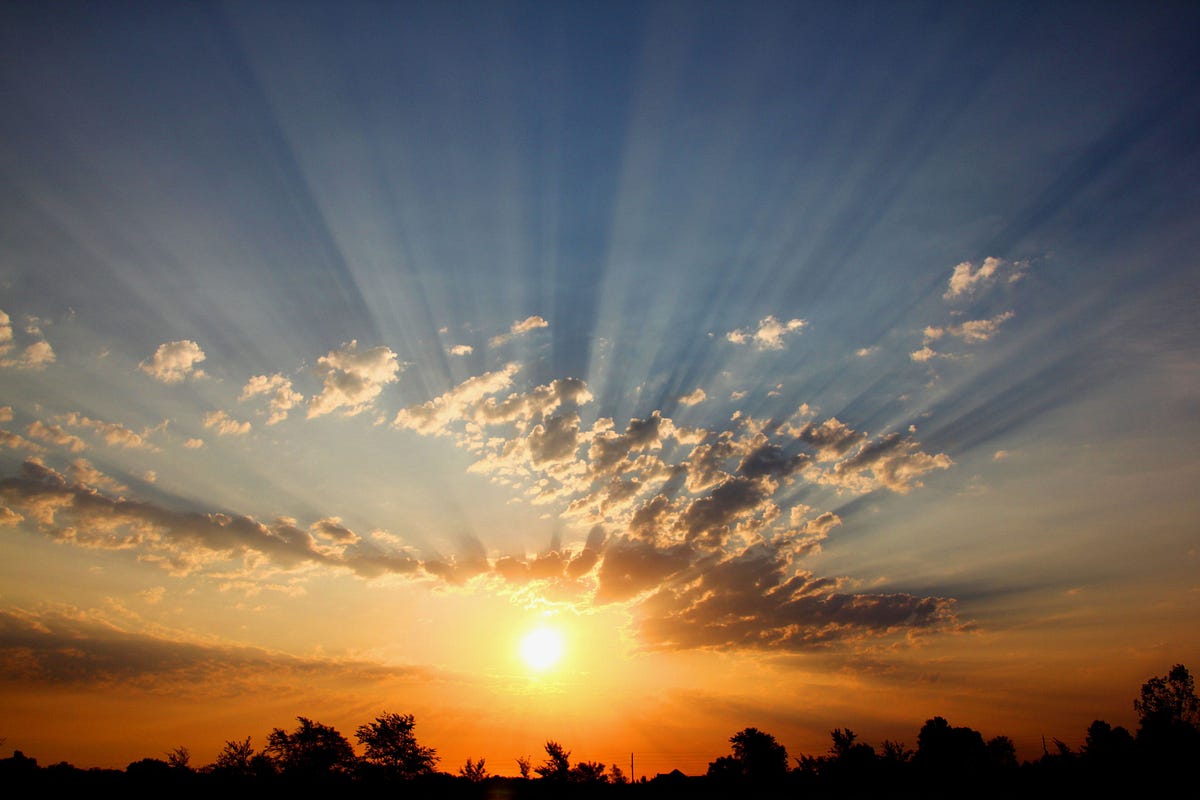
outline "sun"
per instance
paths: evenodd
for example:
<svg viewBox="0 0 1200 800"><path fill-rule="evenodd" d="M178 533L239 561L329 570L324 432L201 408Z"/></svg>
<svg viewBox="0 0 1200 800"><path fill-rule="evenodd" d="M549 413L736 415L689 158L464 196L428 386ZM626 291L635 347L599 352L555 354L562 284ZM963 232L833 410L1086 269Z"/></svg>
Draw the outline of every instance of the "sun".
<svg viewBox="0 0 1200 800"><path fill-rule="evenodd" d="M543 626L535 629L526 634L520 641L519 649L521 657L530 669L541 672L549 669L559 662L564 653L565 645L563 636L560 632L552 628Z"/></svg>

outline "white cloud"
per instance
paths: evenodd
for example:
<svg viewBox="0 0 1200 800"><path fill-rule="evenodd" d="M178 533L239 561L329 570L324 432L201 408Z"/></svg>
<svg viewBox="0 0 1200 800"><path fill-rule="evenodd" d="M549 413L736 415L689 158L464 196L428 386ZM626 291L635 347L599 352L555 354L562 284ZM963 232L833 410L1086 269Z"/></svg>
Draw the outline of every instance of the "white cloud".
<svg viewBox="0 0 1200 800"><path fill-rule="evenodd" d="M495 336L491 339L489 343L493 348L504 344L514 337L536 329L548 327L549 323L544 318L534 315L515 322L511 325L508 333Z"/></svg>
<svg viewBox="0 0 1200 800"><path fill-rule="evenodd" d="M198 449L204 447L204 441L199 438L190 438L184 441L183 446L189 449Z"/></svg>
<svg viewBox="0 0 1200 800"><path fill-rule="evenodd" d="M449 352L451 355L460 356L468 355L472 353L474 348L469 345L455 345L450 348Z"/></svg>
<svg viewBox="0 0 1200 800"><path fill-rule="evenodd" d="M291 380L276 372L270 376L262 375L252 377L244 387L238 400L243 401L261 395L267 395L270 413L266 425L273 425L287 418L288 412L303 401L302 395L293 390Z"/></svg>
<svg viewBox="0 0 1200 800"><path fill-rule="evenodd" d="M162 344L158 347L153 357L140 363L140 368L157 380L169 384L182 382L189 374L196 378L204 375L202 370L195 369L195 365L207 359L204 352L196 342L189 340L180 340Z"/></svg>
<svg viewBox="0 0 1200 800"><path fill-rule="evenodd" d="M697 388L692 392L679 398L679 402L684 405L691 406L697 405L707 399L707 396L705 392L702 388Z"/></svg>
<svg viewBox="0 0 1200 800"><path fill-rule="evenodd" d="M448 432L447 426L454 422L474 416L473 410L486 397L511 385L513 376L519 371L519 364L509 363L501 370L472 377L439 396L423 404L401 409L392 422L392 427L413 430L423 434L443 434Z"/></svg>
<svg viewBox="0 0 1200 800"><path fill-rule="evenodd" d="M105 422L72 412L57 418L67 426L91 430L100 435L107 444L132 449L156 450L145 438L154 430L160 430L165 424L154 429L146 429L140 434L128 428L117 423Z"/></svg>
<svg viewBox="0 0 1200 800"><path fill-rule="evenodd" d="M789 334L799 334L808 323L804 320L796 318L783 323L770 315L760 320L757 330L741 329L731 331L726 334L726 339L735 344L743 344L752 343L758 350L778 350L784 347L784 337Z"/></svg>
<svg viewBox="0 0 1200 800"><path fill-rule="evenodd" d="M325 377L321 393L310 399L307 415L310 419L342 409L345 416L352 416L370 407L386 385L396 381L401 367L394 352L385 346L378 346L358 353L356 340L318 359L318 372Z"/></svg>
<svg viewBox="0 0 1200 800"><path fill-rule="evenodd" d="M879 351L879 346L871 346L860 348L855 353L857 357L864 358L872 355Z"/></svg>
<svg viewBox="0 0 1200 800"><path fill-rule="evenodd" d="M976 269L971 262L962 262L955 266L948 282L948 287L942 298L948 301L971 296L978 291L995 283L1003 273L1007 273L1007 282L1013 283L1024 277L1023 263L1010 263L994 257L989 257Z"/></svg>
<svg viewBox="0 0 1200 800"><path fill-rule="evenodd" d="M250 422L240 422L233 419L225 412L220 410L208 413L204 418L203 423L205 427L215 429L216 433L221 436L234 435L244 435L250 431L251 427Z"/></svg>

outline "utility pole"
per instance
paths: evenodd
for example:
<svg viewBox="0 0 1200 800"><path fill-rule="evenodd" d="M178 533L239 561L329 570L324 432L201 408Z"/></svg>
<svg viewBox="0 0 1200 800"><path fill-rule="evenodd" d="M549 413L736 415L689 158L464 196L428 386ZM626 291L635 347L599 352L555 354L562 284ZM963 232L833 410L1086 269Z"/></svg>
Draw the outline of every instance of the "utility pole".
<svg viewBox="0 0 1200 800"><path fill-rule="evenodd" d="M636 782L636 776L634 770L634 754L635 753L631 752L630 757L630 780L631 784Z"/></svg>

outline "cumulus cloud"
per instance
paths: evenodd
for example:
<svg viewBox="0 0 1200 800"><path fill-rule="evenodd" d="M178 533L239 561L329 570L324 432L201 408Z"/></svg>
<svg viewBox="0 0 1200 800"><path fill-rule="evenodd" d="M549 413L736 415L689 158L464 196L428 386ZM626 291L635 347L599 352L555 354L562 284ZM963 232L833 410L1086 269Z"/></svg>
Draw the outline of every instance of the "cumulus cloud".
<svg viewBox="0 0 1200 800"><path fill-rule="evenodd" d="M402 409L393 420L393 427L412 430L425 434L444 434L449 432L448 427L451 423L473 417L475 408L486 397L511 386L513 377L519 370L519 365L510 362L501 370L472 377L439 396L425 403Z"/></svg>
<svg viewBox="0 0 1200 800"><path fill-rule="evenodd" d="M39 319L32 317L27 318L24 333L36 339L18 351L11 319L7 313L0 309L0 368L11 368L29 370L41 370L56 360L56 356L51 345L43 337Z"/></svg>
<svg viewBox="0 0 1200 800"><path fill-rule="evenodd" d="M1002 280L1008 283L1014 283L1023 278L1026 262L1009 262L993 257L987 257L977 269L971 262L962 262L955 266L942 299L949 301L970 297Z"/></svg>
<svg viewBox="0 0 1200 800"><path fill-rule="evenodd" d="M206 414L203 420L204 427L215 430L219 436L237 436L244 435L250 431L251 427L249 422L240 422L231 418L225 411L217 410Z"/></svg>
<svg viewBox="0 0 1200 800"><path fill-rule="evenodd" d="M118 423L108 422L91 418L74 412L56 418L68 427L89 430L100 436L106 444L131 449L155 450L156 448L147 440L150 434L165 427L165 423L153 429L146 429L139 433Z"/></svg>
<svg viewBox="0 0 1200 800"><path fill-rule="evenodd" d="M323 376L323 388L319 394L310 399L307 416L311 419L341 409L344 415L353 416L371 407L385 385L395 382L401 367L394 352L386 346L378 346L359 353L356 340L319 358L317 372Z"/></svg>
<svg viewBox="0 0 1200 800"><path fill-rule="evenodd" d="M140 363L140 368L155 379L168 384L173 384L181 382L190 375L194 377L202 377L205 373L194 366L206 359L206 355L197 343L191 340L180 340L161 344L151 358Z"/></svg>
<svg viewBox="0 0 1200 800"><path fill-rule="evenodd" d="M34 453L43 453L47 450L40 445L10 431L0 429L0 446L16 450L23 450Z"/></svg>
<svg viewBox="0 0 1200 800"><path fill-rule="evenodd" d="M753 344L758 350L779 350L784 348L784 337L790 334L799 334L808 323L804 320L796 318L783 322L770 315L759 321L757 329L739 329L726 333L726 339L735 344Z"/></svg>
<svg viewBox="0 0 1200 800"><path fill-rule="evenodd" d="M204 441L199 438L188 438L183 442L183 446L188 449L198 449L204 447Z"/></svg>
<svg viewBox="0 0 1200 800"><path fill-rule="evenodd" d="M270 375L260 375L252 377L243 388L239 400L244 401L260 396L266 396L268 400L269 414L266 425L273 425L286 419L289 411L299 405L303 400L302 395L293 389L291 380L278 373Z"/></svg>
<svg viewBox="0 0 1200 800"><path fill-rule="evenodd" d="M453 345L449 350L449 354L457 356L463 356L471 354L474 349L471 345L460 345Z"/></svg>
<svg viewBox="0 0 1200 800"><path fill-rule="evenodd" d="M967 343L975 343L989 340L997 331L1000 325L1013 317L1015 312L1007 311L988 319L970 320L957 325L939 326L927 326L924 332L926 345L947 335L961 339Z"/></svg>
<svg viewBox="0 0 1200 800"><path fill-rule="evenodd" d="M27 433L34 438L66 449L72 452L79 452L87 448L87 444L79 437L67 432L62 426L55 424L48 425L38 420L34 420L27 428Z"/></svg>
<svg viewBox="0 0 1200 800"><path fill-rule="evenodd" d="M489 341L490 346L495 347L501 346L516 336L523 334L536 329L548 327L549 323L543 318L537 315L533 315L521 320L514 322L510 327L507 333L495 336Z"/></svg>
<svg viewBox="0 0 1200 800"><path fill-rule="evenodd" d="M696 388L695 390L679 398L680 403L687 406L694 406L704 401L708 397L702 388Z"/></svg>

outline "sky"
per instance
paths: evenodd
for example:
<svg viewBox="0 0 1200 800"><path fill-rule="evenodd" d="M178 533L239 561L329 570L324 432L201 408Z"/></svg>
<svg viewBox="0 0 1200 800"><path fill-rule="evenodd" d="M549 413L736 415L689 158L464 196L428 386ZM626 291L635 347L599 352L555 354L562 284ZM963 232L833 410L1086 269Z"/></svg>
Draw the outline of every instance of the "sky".
<svg viewBox="0 0 1200 800"><path fill-rule="evenodd" d="M1093 718L1133 727L1137 688L1175 663L1200 666L1200 267L1200 10L1194 3L596 3L7 2L0 17L0 739L42 762L116 767L186 745L196 765L211 762L223 743L313 718L347 733L385 711L415 715L417 736L453 772L470 757L505 775L552 738L583 759L700 774L745 726L769 731L795 756L825 753L834 726L910 745L929 716L1013 739L1022 758L1040 756L1043 735L1078 745ZM521 649L532 631L562 653Z"/></svg>

